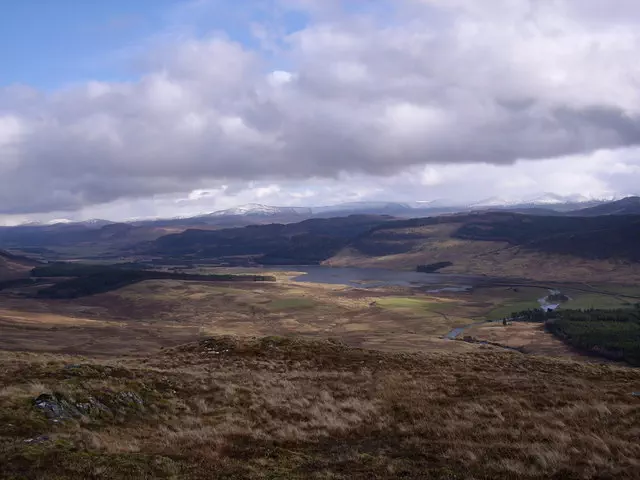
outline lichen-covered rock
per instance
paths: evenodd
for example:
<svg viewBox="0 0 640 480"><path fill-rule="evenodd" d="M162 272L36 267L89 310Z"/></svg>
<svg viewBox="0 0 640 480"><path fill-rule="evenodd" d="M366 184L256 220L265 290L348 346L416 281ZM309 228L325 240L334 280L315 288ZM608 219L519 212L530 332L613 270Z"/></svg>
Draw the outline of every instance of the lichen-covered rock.
<svg viewBox="0 0 640 480"><path fill-rule="evenodd" d="M76 406L84 415L96 417L101 417L106 415L111 416L112 414L111 410L103 403L99 400L92 396L89 396L86 402L79 402L75 404Z"/></svg>
<svg viewBox="0 0 640 480"><path fill-rule="evenodd" d="M43 412L47 418L55 422L58 422L75 418L81 417L82 413L73 402L67 399L63 395L57 394L53 394L45 393L38 396L33 402L35 407Z"/></svg>
<svg viewBox="0 0 640 480"><path fill-rule="evenodd" d="M130 407L134 408L138 410L144 410L144 401L137 393L129 391L121 391L116 396L116 401L120 404L126 407Z"/></svg>

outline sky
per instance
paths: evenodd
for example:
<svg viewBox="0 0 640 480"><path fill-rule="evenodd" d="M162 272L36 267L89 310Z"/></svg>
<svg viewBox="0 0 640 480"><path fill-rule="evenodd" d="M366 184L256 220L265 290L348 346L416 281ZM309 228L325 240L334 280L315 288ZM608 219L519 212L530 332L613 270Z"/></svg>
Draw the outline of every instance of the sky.
<svg viewBox="0 0 640 480"><path fill-rule="evenodd" d="M640 3L635 0L245 0L114 0L103 2L1 0L0 25L0 223L11 224L34 220L107 218L116 220L198 214L248 203L315 206L366 200L472 202L487 198L530 199L547 192L596 198L639 193L640 179Z"/></svg>

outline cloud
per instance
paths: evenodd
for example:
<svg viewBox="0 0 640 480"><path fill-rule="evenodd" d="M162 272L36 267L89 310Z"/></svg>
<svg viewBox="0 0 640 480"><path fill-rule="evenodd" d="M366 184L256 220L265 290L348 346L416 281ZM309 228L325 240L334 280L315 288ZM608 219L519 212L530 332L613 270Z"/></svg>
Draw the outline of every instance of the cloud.
<svg viewBox="0 0 640 480"><path fill-rule="evenodd" d="M409 0L370 2L375 8L350 8L347 2L281 1L279 9L305 9L309 20L294 32L284 33L265 51L231 39L231 33L212 32L204 38L182 36L153 45L140 61L146 72L136 81L114 83L95 81L47 93L16 86L0 89L0 214L23 214L77 210L136 199L180 198L192 191L235 185L243 192L251 182L261 182L253 197L278 199L299 182L315 184L319 190L336 179L361 178L363 187L421 172L427 186L439 187L448 169L475 169L469 164L514 165L526 172L525 160L543 160L633 147L640 143L640 70L635 62L640 41L640 6L623 0L603 13L600 1L504 0L486 3L467 0ZM597 186L584 178L572 187ZM482 167L498 176L498 167ZM582 160L572 163L577 170L583 169Z"/></svg>

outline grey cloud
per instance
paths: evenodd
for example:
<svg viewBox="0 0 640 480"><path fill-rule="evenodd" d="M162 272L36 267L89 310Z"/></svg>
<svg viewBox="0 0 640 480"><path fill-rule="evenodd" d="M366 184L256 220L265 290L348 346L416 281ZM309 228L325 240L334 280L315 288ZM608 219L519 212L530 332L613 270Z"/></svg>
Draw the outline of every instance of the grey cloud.
<svg viewBox="0 0 640 480"><path fill-rule="evenodd" d="M47 94L16 86L0 90L0 213L26 213L81 209L90 205L188 191L209 186L258 180L300 180L315 177L337 178L345 172L387 176L415 165L478 162L509 165L519 159L541 159L607 148L625 147L640 144L640 98L635 87L640 75L632 68L640 37L630 20L593 24L597 3L545 2L547 11L524 8L536 2L508 2L514 9L500 15L473 7L479 3L405 0L395 4L401 22L381 24L378 17L367 19L335 8L301 31L281 40L288 46L280 62L291 66L288 74L271 74L260 55L221 37L185 41L149 53L145 65L150 71L137 82L94 83ZM552 19L549 8L559 15ZM411 8L412 16L401 16Z"/></svg>

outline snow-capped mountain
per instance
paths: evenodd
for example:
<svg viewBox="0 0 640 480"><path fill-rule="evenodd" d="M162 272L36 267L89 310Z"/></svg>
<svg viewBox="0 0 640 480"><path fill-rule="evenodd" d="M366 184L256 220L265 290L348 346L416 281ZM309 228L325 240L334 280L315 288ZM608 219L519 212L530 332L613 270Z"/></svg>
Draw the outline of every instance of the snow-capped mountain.
<svg viewBox="0 0 640 480"><path fill-rule="evenodd" d="M312 215L312 209L305 207L281 207L258 204L248 204L228 209L217 211L208 215L212 217L235 216L266 216L289 215Z"/></svg>
<svg viewBox="0 0 640 480"><path fill-rule="evenodd" d="M521 201L516 201L497 196L492 197L488 198L473 203L468 206L471 208L476 208L499 207L504 207L521 204Z"/></svg>
<svg viewBox="0 0 640 480"><path fill-rule="evenodd" d="M90 227L95 227L97 228L114 223L116 223L108 220L98 219L92 219L81 221L73 220L65 218L57 218L45 222L43 221L36 221L28 222L20 224L20 226L45 226L68 225L82 225Z"/></svg>
<svg viewBox="0 0 640 480"><path fill-rule="evenodd" d="M529 207L533 206L544 207L550 207L566 205L582 205L602 203L618 200L630 196L628 195L602 195L580 194L562 195L548 192L540 195L518 198L509 198L498 196L492 197L470 204L469 208L475 209L480 208L489 208L494 207L498 208L519 207Z"/></svg>
<svg viewBox="0 0 640 480"><path fill-rule="evenodd" d="M348 212L375 211L382 212L392 210L409 210L412 208L409 204L394 202L357 201L355 202L348 202L335 205L315 207L310 208L314 214L323 214L331 212Z"/></svg>
<svg viewBox="0 0 640 480"><path fill-rule="evenodd" d="M599 195L584 194L562 195L547 192L537 196L526 198L519 202L520 204L527 203L541 205L576 204L598 202L606 202L615 201L624 198L629 195L617 195L613 194Z"/></svg>
<svg viewBox="0 0 640 480"><path fill-rule="evenodd" d="M202 213L169 218L161 217L132 218L123 222L135 225L179 225L197 226L206 225L219 225L232 226L274 222L297 222L309 218L319 218L342 217L356 214L385 215L403 218L422 217L445 214L483 210L507 210L543 214L556 212L562 214L628 198L634 195L600 194L595 196L589 193L564 195L553 193L544 193L539 195L517 198L499 195L474 202L465 203L459 200L444 199L422 200L407 203L383 201L357 201L325 206L311 207L274 206L252 203L210 213ZM100 228L116 222L99 219L76 221L63 218L59 218L44 222L28 222L20 226L85 226L91 228Z"/></svg>

